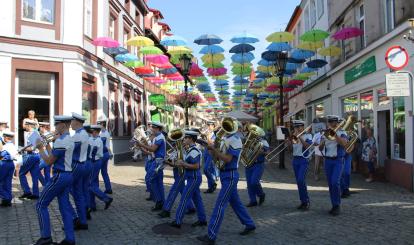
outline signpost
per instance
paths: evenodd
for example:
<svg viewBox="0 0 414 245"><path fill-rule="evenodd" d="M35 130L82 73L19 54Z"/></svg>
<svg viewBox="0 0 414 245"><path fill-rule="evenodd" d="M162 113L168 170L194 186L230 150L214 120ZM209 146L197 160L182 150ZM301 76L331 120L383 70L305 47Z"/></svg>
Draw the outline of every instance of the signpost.
<svg viewBox="0 0 414 245"><path fill-rule="evenodd" d="M399 46L391 46L387 51L385 57L385 59L387 66L393 70L400 70L404 68L408 65L409 56L408 53L403 47Z"/></svg>

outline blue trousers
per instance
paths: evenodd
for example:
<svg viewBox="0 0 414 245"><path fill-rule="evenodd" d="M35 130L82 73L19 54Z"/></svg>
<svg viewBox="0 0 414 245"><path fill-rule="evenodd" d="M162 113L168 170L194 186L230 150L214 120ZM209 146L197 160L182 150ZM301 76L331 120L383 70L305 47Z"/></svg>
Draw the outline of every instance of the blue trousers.
<svg viewBox="0 0 414 245"><path fill-rule="evenodd" d="M307 190L306 177L307 172L309 164L309 162L306 158L302 157L294 157L292 163L295 175L296 183L297 183L299 195L301 203L309 203L309 198Z"/></svg>
<svg viewBox="0 0 414 245"><path fill-rule="evenodd" d="M162 169L157 172L155 171L157 166L155 159L151 161L148 171L148 181L150 182L151 196L153 197L153 201L157 203L164 203L165 199L164 189L163 180L163 171Z"/></svg>
<svg viewBox="0 0 414 245"><path fill-rule="evenodd" d="M151 182L149 176L150 178L150 171L151 161L146 158L145 161L145 169L146 173L145 176L146 192L149 192L150 193L150 197L152 197L152 195L150 185Z"/></svg>
<svg viewBox="0 0 414 245"><path fill-rule="evenodd" d="M13 175L15 168L13 161L0 161L0 198L6 201L11 201L12 199L12 183Z"/></svg>
<svg viewBox="0 0 414 245"><path fill-rule="evenodd" d="M109 152L105 152L102 158L101 170L101 174L104 182L105 187L105 191L112 191L112 189L110 179L108 173L108 163L110 156L109 157Z"/></svg>
<svg viewBox="0 0 414 245"><path fill-rule="evenodd" d="M23 163L19 171L19 178L22 189L25 195L26 194L31 194L35 196L39 196L39 175L40 171L39 170L40 158L39 154L27 154L23 156ZM26 174L28 173L30 172L32 179L32 192L30 189L27 179Z"/></svg>
<svg viewBox="0 0 414 245"><path fill-rule="evenodd" d="M38 217L40 228L40 233L42 238L46 238L51 237L50 219L48 209L49 204L50 204L56 196L58 199L59 209L63 220L65 236L65 240L72 242L75 242L75 237L74 233L73 220L70 210L69 194L72 183L72 172L56 172L52 178L47 184L43 190L38 201L36 205L36 209Z"/></svg>
<svg viewBox="0 0 414 245"><path fill-rule="evenodd" d="M264 163L256 163L250 167L245 169L246 180L247 184L247 188L250 201L250 203L254 204L256 203L257 205L257 197L260 197L264 195L264 194L260 181L262 177L264 170Z"/></svg>
<svg viewBox="0 0 414 245"><path fill-rule="evenodd" d="M101 169L102 161L100 160L95 160L97 161L92 161L93 170L92 171L90 179L90 188L89 186L90 200L89 207L93 209L97 208L96 207L96 204L95 197L99 197L97 198L104 202L108 202L111 198L99 189L99 173Z"/></svg>
<svg viewBox="0 0 414 245"><path fill-rule="evenodd" d="M85 196L84 191L84 182L86 177L85 170L85 163L73 162L72 165L72 171L73 179L71 191L76 208L76 213L72 206L70 206L70 208L72 215L73 219L78 218L79 218L81 224L85 224L87 223L86 218L86 214L87 208Z"/></svg>
<svg viewBox="0 0 414 245"><path fill-rule="evenodd" d="M84 197L86 209L90 208L90 192L91 178L93 170L93 165L91 161L91 160L88 159L84 164L85 164L84 174L85 174L82 187L83 189L82 193L84 194Z"/></svg>
<svg viewBox="0 0 414 245"><path fill-rule="evenodd" d="M201 174L193 176L195 178L186 178L187 182L184 188L176 214L176 220L175 220L177 224L182 224L183 218L189 202L193 201L195 205L198 217L198 221L205 222L206 220L206 216L204 206L202 200L199 186L200 187L202 180Z"/></svg>
<svg viewBox="0 0 414 245"><path fill-rule="evenodd" d="M42 186L46 186L46 184L50 181L51 175L51 165L46 164L43 159L40 159L39 170L40 171L39 176L39 180L42 185ZM42 175L42 171L43 169L43 173Z"/></svg>
<svg viewBox="0 0 414 245"><path fill-rule="evenodd" d="M174 182L170 190L166 200L163 205L163 210L168 212L171 211L173 205L179 193L183 194L183 190L185 185L185 179L184 175L180 176L180 175L177 168L174 168L173 171L174 178ZM192 201L189 201L187 206L187 210L191 209L195 209Z"/></svg>
<svg viewBox="0 0 414 245"><path fill-rule="evenodd" d="M220 171L220 179L222 186L217 199L215 205L210 221L208 225L208 237L213 240L215 240L219 231L224 216L224 212L229 203L243 225L244 225L248 228L252 228L256 226L253 221L249 215L246 209L240 200L237 189L237 184L239 179L239 175L236 169L231 171Z"/></svg>
<svg viewBox="0 0 414 245"><path fill-rule="evenodd" d="M325 158L324 169L325 169L325 173L327 177L329 188L331 203L333 207L338 206L340 205L341 201L340 195L341 197L340 183L343 167L343 159L341 156L340 158L332 159Z"/></svg>
<svg viewBox="0 0 414 245"><path fill-rule="evenodd" d="M212 160L212 158L210 155L205 157L204 167L203 171L207 179L208 187L208 189L212 189L214 185L216 182L216 178L217 176L215 166Z"/></svg>
<svg viewBox="0 0 414 245"><path fill-rule="evenodd" d="M352 168L352 156L351 154L347 154L345 157L344 161L344 165L341 180L341 192L344 193L349 193L350 181L351 174Z"/></svg>

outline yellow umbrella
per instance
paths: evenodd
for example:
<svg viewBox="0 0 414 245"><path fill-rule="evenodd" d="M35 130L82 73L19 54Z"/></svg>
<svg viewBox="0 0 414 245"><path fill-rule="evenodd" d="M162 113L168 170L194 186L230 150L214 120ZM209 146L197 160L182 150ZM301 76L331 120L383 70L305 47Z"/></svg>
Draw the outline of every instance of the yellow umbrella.
<svg viewBox="0 0 414 245"><path fill-rule="evenodd" d="M294 40L294 35L292 33L288 32L276 32L271 34L265 39L269 42L289 42L293 40Z"/></svg>
<svg viewBox="0 0 414 245"><path fill-rule="evenodd" d="M275 72L276 68L275 66L263 66L259 65L257 68L257 71L269 73Z"/></svg>
<svg viewBox="0 0 414 245"><path fill-rule="evenodd" d="M178 55L187 54L191 54L192 52L193 51L189 48L184 46L169 46L167 52L172 55Z"/></svg>
<svg viewBox="0 0 414 245"><path fill-rule="evenodd" d="M223 54L207 54L203 56L202 55L201 59L203 62L208 63L214 63L223 61L225 58Z"/></svg>
<svg viewBox="0 0 414 245"><path fill-rule="evenodd" d="M271 78L266 78L266 81L267 85L274 84L280 85L279 84L279 77L269 77ZM282 82L283 84L288 82L289 78L285 77L283 77Z"/></svg>
<svg viewBox="0 0 414 245"><path fill-rule="evenodd" d="M315 51L318 49L323 47L324 45L325 44L321 41L317 42L303 42L298 45L297 44L297 48L306 50Z"/></svg>
<svg viewBox="0 0 414 245"><path fill-rule="evenodd" d="M337 56L341 55L342 51L339 47L333 46L328 46L330 47L323 48L318 51L319 54L323 56Z"/></svg>
<svg viewBox="0 0 414 245"><path fill-rule="evenodd" d="M130 46L136 46L140 47L145 46L153 46L154 44L153 40L150 39L146 37L142 36L136 36L134 37L133 37L128 40L127 41L127 45Z"/></svg>

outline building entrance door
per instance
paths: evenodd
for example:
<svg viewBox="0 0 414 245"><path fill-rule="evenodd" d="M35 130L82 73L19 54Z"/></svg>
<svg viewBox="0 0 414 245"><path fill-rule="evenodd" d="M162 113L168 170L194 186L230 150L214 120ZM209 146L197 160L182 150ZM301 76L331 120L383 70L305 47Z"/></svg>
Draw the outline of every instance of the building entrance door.
<svg viewBox="0 0 414 245"><path fill-rule="evenodd" d="M390 111L388 110L384 110L382 111L378 111L377 118L377 123L378 121L377 128L377 135L378 161L378 165L382 167L386 166L385 165L385 160L391 158L391 136Z"/></svg>

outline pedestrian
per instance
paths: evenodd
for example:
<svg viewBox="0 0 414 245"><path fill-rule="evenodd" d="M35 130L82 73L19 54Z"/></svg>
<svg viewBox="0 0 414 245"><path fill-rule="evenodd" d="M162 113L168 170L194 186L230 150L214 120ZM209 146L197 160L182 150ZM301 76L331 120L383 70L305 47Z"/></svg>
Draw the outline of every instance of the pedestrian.
<svg viewBox="0 0 414 245"><path fill-rule="evenodd" d="M23 130L24 128L27 132L26 127L29 125L26 122L27 120L34 121L35 125L34 124L34 128L36 131L39 127L38 120L35 116L35 111L33 110L29 110L28 113L28 117L23 120L22 124Z"/></svg>
<svg viewBox="0 0 414 245"><path fill-rule="evenodd" d="M103 144L103 154L101 168L101 174L104 182L105 188L105 193L108 194L112 194L112 188L109 175L108 172L108 164L109 160L113 158L113 154L110 145L110 140L111 136L108 130L107 129L107 120L104 118L101 119L97 121L97 125L101 125L102 129L100 135L100 139L102 140Z"/></svg>
<svg viewBox="0 0 414 245"><path fill-rule="evenodd" d="M37 146L40 152L42 159L48 164L53 166L53 176L41 193L36 205L36 209L40 228L40 234L41 236L35 244L37 245L54 244L51 235L51 228L48 207L56 196L58 199L59 209L61 214L64 226L65 239L60 244L65 244L70 245L75 244L75 239L73 223L73 218L70 209L69 193L72 185L72 157L74 144L69 134L69 130L72 116L58 115L54 117L56 131L59 136L54 142L53 149L49 145L43 146L40 138L37 142Z"/></svg>
<svg viewBox="0 0 414 245"><path fill-rule="evenodd" d="M17 154L17 150L15 144L13 143L14 133L9 131L2 131L2 138L0 142L0 198L1 200L0 207L12 207L12 184L13 174L15 167L13 160Z"/></svg>
<svg viewBox="0 0 414 245"><path fill-rule="evenodd" d="M207 148L208 147L204 147L204 150L202 155L204 164L203 165L203 172L207 179L207 183L208 189L203 193L212 193L216 190L217 186L216 182L217 174L216 168L214 162L213 164L213 160L212 156ZM214 121L207 121L208 129L205 136L207 141L211 143L214 142L215 137L214 130L215 126Z"/></svg>
<svg viewBox="0 0 414 245"><path fill-rule="evenodd" d="M366 137L362 144L362 154L361 158L363 162L367 165L369 173L366 182L372 182L374 179L375 168L375 164L377 159L376 156L377 152L376 141L373 135L372 130L371 128L367 127L365 127Z"/></svg>

